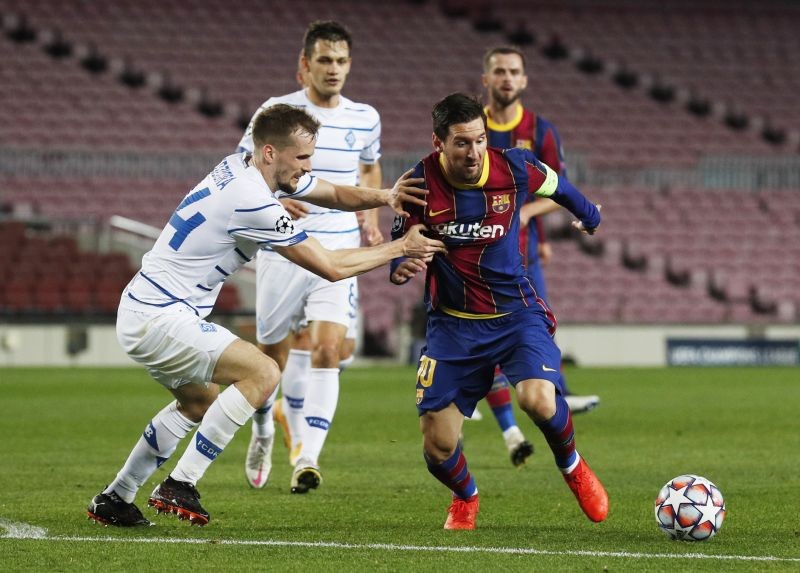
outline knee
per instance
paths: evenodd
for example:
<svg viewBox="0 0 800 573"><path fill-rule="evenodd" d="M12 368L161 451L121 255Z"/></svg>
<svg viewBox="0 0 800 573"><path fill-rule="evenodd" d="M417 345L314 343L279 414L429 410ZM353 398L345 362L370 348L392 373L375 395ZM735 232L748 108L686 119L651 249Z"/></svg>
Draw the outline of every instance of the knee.
<svg viewBox="0 0 800 573"><path fill-rule="evenodd" d="M423 451L426 458L436 463L441 463L450 458L454 454L458 444L458 436L452 437L445 433L435 431L423 428Z"/></svg>
<svg viewBox="0 0 800 573"><path fill-rule="evenodd" d="M316 345L312 353L312 366L320 368L337 368L339 364L339 344L335 341L324 341Z"/></svg>
<svg viewBox="0 0 800 573"><path fill-rule="evenodd" d="M522 382L517 385L517 397L520 408L524 411L536 422L547 420L555 414L556 408L555 393L556 395L555 387L552 383L546 380L536 379L538 380L529 380Z"/></svg>
<svg viewBox="0 0 800 573"><path fill-rule="evenodd" d="M424 436L423 439L423 451L426 458L435 463L441 463L452 457L455 452L457 445L457 441L452 443L434 437Z"/></svg>
<svg viewBox="0 0 800 573"><path fill-rule="evenodd" d="M275 389L280 379L281 371L276 361L264 355L264 359L260 361L257 368L252 377L257 386L259 391L265 395L265 400Z"/></svg>
<svg viewBox="0 0 800 573"><path fill-rule="evenodd" d="M339 360L344 361L352 359L355 349L355 340L350 338L346 338L340 346L339 353Z"/></svg>

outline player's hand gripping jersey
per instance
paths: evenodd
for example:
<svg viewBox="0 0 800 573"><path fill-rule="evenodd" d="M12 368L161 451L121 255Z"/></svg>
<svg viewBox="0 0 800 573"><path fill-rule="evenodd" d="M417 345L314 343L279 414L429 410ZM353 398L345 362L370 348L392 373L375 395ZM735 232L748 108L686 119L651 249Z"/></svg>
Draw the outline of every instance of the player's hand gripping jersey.
<svg viewBox="0 0 800 573"><path fill-rule="evenodd" d="M399 238L414 224L423 223L429 228L429 236L443 241L447 247L447 254L437 254L428 266L425 299L429 311L439 309L454 315L494 316L533 306L547 310L525 273L519 246L519 211L529 194L550 198L572 212L590 232L600 224L600 212L568 180L559 178L554 171L536 159L532 152L522 149L501 149L487 148L481 179L474 185L453 185L446 177L441 166L439 153L433 153L417 164L412 177L425 177L425 186L429 191L426 208L408 205L409 218L396 217L392 231L393 240Z"/></svg>

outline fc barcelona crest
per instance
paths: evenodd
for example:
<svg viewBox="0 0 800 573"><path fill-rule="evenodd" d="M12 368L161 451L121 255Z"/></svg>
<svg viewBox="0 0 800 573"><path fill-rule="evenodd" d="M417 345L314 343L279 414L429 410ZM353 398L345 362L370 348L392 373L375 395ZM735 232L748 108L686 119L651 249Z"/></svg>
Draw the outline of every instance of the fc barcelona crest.
<svg viewBox="0 0 800 573"><path fill-rule="evenodd" d="M492 198L492 210L496 213L504 213L509 209L510 205L510 199L509 194L500 194L502 195L497 195Z"/></svg>

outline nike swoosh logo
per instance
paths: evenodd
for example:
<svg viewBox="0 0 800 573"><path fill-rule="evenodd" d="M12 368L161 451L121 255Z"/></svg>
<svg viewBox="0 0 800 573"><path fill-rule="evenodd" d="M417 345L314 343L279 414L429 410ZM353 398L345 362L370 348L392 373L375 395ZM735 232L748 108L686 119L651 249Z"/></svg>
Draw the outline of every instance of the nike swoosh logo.
<svg viewBox="0 0 800 573"><path fill-rule="evenodd" d="M430 218L431 217L434 217L441 214L451 210L451 208L441 210L437 211L430 210L428 214Z"/></svg>
<svg viewBox="0 0 800 573"><path fill-rule="evenodd" d="M550 372L554 372L558 371L556 369L548 368L547 366L543 365L542 366L543 371Z"/></svg>

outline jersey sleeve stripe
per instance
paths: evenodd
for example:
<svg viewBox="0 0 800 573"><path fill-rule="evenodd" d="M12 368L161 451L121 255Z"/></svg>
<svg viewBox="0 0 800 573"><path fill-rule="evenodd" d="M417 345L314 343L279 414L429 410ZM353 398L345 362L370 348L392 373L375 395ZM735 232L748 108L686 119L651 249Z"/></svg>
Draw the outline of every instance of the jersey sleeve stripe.
<svg viewBox="0 0 800 573"><path fill-rule="evenodd" d="M336 151L343 152L359 153L363 150L359 149L350 149L330 147L326 147L316 146L315 148L317 151L322 150Z"/></svg>
<svg viewBox="0 0 800 573"><path fill-rule="evenodd" d="M228 277L230 274L219 266L218 265L214 267L214 268L223 275L223 276Z"/></svg>
<svg viewBox="0 0 800 573"><path fill-rule="evenodd" d="M277 204L271 203L273 204L268 204L261 206L253 208L251 208L235 209L235 212L254 212L278 206Z"/></svg>
<svg viewBox="0 0 800 573"><path fill-rule="evenodd" d="M335 126L324 124L321 127L332 129L348 130L359 131L364 131L368 132L373 130L381 124L378 122L370 128L349 127Z"/></svg>
<svg viewBox="0 0 800 573"><path fill-rule="evenodd" d="M248 256L244 253L238 248L238 247L234 249L234 252L240 256L244 261L248 262L252 260L252 258L250 257L246 257Z"/></svg>
<svg viewBox="0 0 800 573"><path fill-rule="evenodd" d="M309 181L303 188L296 191L295 194L301 193L303 192L310 187L316 178L312 175L311 177L310 175Z"/></svg>
<svg viewBox="0 0 800 573"><path fill-rule="evenodd" d="M315 172L336 173L344 174L349 173L353 173L358 171L358 169L343 170L323 169L314 169Z"/></svg>
<svg viewBox="0 0 800 573"><path fill-rule="evenodd" d="M266 228L241 227L229 229L228 228L227 233L229 234L240 231L275 231L274 227Z"/></svg>
<svg viewBox="0 0 800 573"><path fill-rule="evenodd" d="M301 233L285 239L275 240L270 240L262 241L257 244L261 245L269 245L286 246L290 246L298 243L308 238L308 236L304 230Z"/></svg>
<svg viewBox="0 0 800 573"><path fill-rule="evenodd" d="M305 229L306 232L324 234L343 234L357 232L359 231L359 227L343 230L325 230Z"/></svg>

